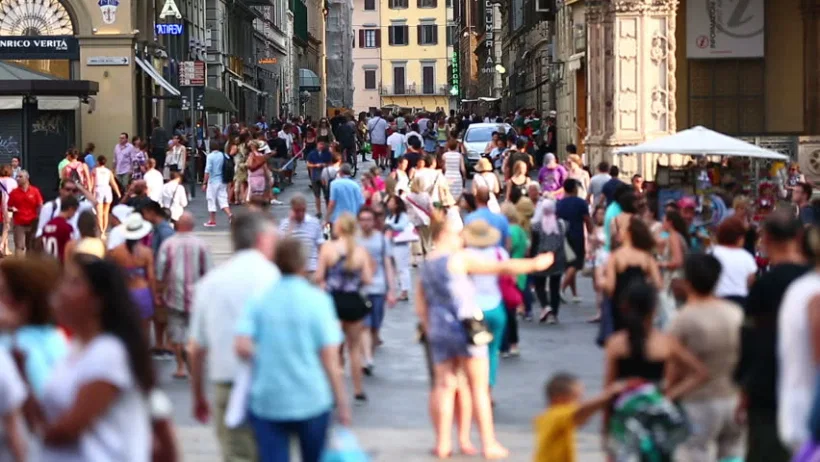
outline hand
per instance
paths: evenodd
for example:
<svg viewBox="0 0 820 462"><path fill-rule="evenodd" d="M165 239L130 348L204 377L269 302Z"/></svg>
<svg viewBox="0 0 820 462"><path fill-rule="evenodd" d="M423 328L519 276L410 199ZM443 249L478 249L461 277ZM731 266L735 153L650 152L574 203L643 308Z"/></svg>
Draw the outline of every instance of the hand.
<svg viewBox="0 0 820 462"><path fill-rule="evenodd" d="M386 303L388 307L392 308L396 305L397 301L397 298L394 290L388 290L388 292L386 296Z"/></svg>
<svg viewBox="0 0 820 462"><path fill-rule="evenodd" d="M197 396L194 401L194 410L193 408L194 416L198 422L205 424L208 422L210 415L210 411L209 404L205 396Z"/></svg>
<svg viewBox="0 0 820 462"><path fill-rule="evenodd" d="M201 189L202 189L203 192L206 192L207 188L207 185L205 184L203 184Z"/></svg>
<svg viewBox="0 0 820 462"><path fill-rule="evenodd" d="M605 393L611 397L614 397L624 392L630 385L629 381L624 380L620 380L613 383L606 387Z"/></svg>
<svg viewBox="0 0 820 462"><path fill-rule="evenodd" d="M737 424L740 425L745 426L748 418L747 408L748 406L748 398L745 393L741 393L739 398L737 407L735 411L735 419Z"/></svg>
<svg viewBox="0 0 820 462"><path fill-rule="evenodd" d="M542 271L547 269L553 264L554 260L554 254L550 252L548 253L544 253L540 254L534 258L535 270L533 271Z"/></svg>
<svg viewBox="0 0 820 462"><path fill-rule="evenodd" d="M342 426L346 427L350 427L352 424L352 417L350 409L346 404L341 406L337 406L336 415L337 419Z"/></svg>

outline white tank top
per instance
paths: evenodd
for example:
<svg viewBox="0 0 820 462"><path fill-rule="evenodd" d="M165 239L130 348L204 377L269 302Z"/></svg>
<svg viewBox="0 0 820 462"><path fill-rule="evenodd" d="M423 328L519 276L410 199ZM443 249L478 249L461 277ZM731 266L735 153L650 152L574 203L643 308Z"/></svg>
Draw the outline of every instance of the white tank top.
<svg viewBox="0 0 820 462"><path fill-rule="evenodd" d="M95 169L95 187L98 189L103 189L110 188L111 171L105 167L99 167Z"/></svg>

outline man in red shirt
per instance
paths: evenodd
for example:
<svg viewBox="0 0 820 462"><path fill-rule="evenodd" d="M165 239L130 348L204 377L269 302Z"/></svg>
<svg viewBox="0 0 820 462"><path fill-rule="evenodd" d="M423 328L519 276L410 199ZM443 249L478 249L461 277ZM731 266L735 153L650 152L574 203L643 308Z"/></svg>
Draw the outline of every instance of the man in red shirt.
<svg viewBox="0 0 820 462"><path fill-rule="evenodd" d="M69 196L61 200L60 214L49 221L44 227L42 236L43 248L45 253L58 259L61 263L64 261L65 249L73 234L73 226L68 222L75 214L79 206L78 200L73 196Z"/></svg>
<svg viewBox="0 0 820 462"><path fill-rule="evenodd" d="M15 254L20 255L24 254L30 247L36 228L36 221L43 203L43 198L38 188L30 184L30 178L27 170L21 170L18 174L18 188L14 190L9 194L8 205L9 210L13 212Z"/></svg>

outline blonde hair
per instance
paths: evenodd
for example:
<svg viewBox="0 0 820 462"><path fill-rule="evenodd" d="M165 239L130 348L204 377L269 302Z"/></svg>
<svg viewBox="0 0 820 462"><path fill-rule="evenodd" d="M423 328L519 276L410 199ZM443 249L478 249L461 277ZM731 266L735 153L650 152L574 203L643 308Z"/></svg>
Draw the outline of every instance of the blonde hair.
<svg viewBox="0 0 820 462"><path fill-rule="evenodd" d="M345 247L347 256L347 260L345 263L345 269L349 271L355 270L354 259L354 254L356 246L355 233L356 235L357 224L356 219L350 213L342 213L337 219L334 226L337 234L337 238L345 243Z"/></svg>
<svg viewBox="0 0 820 462"><path fill-rule="evenodd" d="M570 154L567 158L569 162L573 163L579 167L582 167L582 162L581 157L577 154Z"/></svg>
<svg viewBox="0 0 820 462"><path fill-rule="evenodd" d="M424 187L424 182L422 177L415 176L412 180L410 190L411 188L411 192L418 194L424 192L425 188Z"/></svg>
<svg viewBox="0 0 820 462"><path fill-rule="evenodd" d="M749 208L750 202L747 196L741 195L735 197L732 203L732 208L735 209L742 207L748 210Z"/></svg>
<svg viewBox="0 0 820 462"><path fill-rule="evenodd" d="M506 217L510 224L521 225L521 217L515 205L510 202L504 202L501 208L501 213Z"/></svg>
<svg viewBox="0 0 820 462"><path fill-rule="evenodd" d="M531 230L531 220L535 213L535 206L533 202L527 197L521 197L518 201L515 206L520 218L520 225L528 234Z"/></svg>

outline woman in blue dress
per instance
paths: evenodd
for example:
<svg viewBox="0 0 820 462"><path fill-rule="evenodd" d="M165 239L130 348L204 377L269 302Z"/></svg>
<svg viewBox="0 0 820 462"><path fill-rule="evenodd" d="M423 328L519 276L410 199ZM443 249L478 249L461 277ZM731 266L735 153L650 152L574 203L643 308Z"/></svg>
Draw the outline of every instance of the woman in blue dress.
<svg viewBox="0 0 820 462"><path fill-rule="evenodd" d="M487 345L477 346L470 344L461 320L472 318L481 311L475 301L475 287L469 276L479 274L525 274L546 269L553 263L553 254L542 254L533 259L510 259L502 261L481 259L473 252L465 250L462 236L441 217L434 216L431 222L431 229L436 249L428 255L421 271L415 292L416 309L425 335L430 347L434 366L433 377L435 384L432 391L433 409L438 409L436 415L431 416L437 430L437 440L434 455L441 458L449 457L452 451L451 442L454 405L459 372L463 371L467 377L481 437L484 456L489 459L502 459L508 457L508 451L496 439L493 426L492 410L489 392L489 366Z"/></svg>

